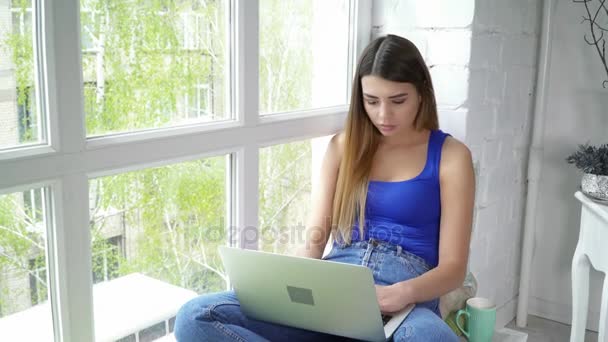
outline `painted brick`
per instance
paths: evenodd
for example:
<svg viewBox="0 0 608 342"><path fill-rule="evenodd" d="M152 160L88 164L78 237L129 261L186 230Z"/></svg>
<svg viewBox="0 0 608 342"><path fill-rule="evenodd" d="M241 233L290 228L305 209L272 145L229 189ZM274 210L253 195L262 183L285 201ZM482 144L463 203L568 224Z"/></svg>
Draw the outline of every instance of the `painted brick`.
<svg viewBox="0 0 608 342"><path fill-rule="evenodd" d="M484 246L488 245L486 235L482 232L477 234L473 234L470 251L469 260L469 266L471 271L477 271L482 270L488 267L488 257L486 248L478 248L478 246Z"/></svg>
<svg viewBox="0 0 608 342"><path fill-rule="evenodd" d="M470 67L473 69L486 68L495 68L502 63L501 58L502 56L501 51L502 49L503 35L501 34L490 32L474 32L471 41L471 50Z"/></svg>
<svg viewBox="0 0 608 342"><path fill-rule="evenodd" d="M430 69L430 71L434 86L438 105L441 107L455 108L463 104L467 100L468 82L468 70L466 67L458 66L449 66L440 65Z"/></svg>
<svg viewBox="0 0 608 342"><path fill-rule="evenodd" d="M500 139L502 148L499 152L498 159L499 160L510 162L513 162L515 158L514 159L513 152L513 146L514 142L513 139ZM514 169L508 169L515 174Z"/></svg>
<svg viewBox="0 0 608 342"><path fill-rule="evenodd" d="M533 35L538 36L540 30L542 6L542 0L528 0L523 6L527 9L524 13L524 18L522 22L522 32Z"/></svg>
<svg viewBox="0 0 608 342"><path fill-rule="evenodd" d="M372 7L372 23L375 25L383 25L393 29L400 28L411 28L416 27L416 19L415 21L417 6L415 1L408 0L404 1L394 0L374 0Z"/></svg>
<svg viewBox="0 0 608 342"><path fill-rule="evenodd" d="M483 1L476 1L475 14L475 21L474 25L475 29L506 33L510 33L525 34L535 30L537 26L532 22L535 18L529 17L534 15L528 12L534 12L537 14L537 5L527 0L513 0L509 1L499 0L485 0Z"/></svg>
<svg viewBox="0 0 608 342"><path fill-rule="evenodd" d="M430 34L428 38L428 48L427 63L431 65L438 65L442 64L447 65L459 65L464 66L469 65L471 40L471 31L466 29L458 29L460 30L438 31Z"/></svg>
<svg viewBox="0 0 608 342"><path fill-rule="evenodd" d="M471 25L474 17L475 5L473 0L462 1L442 0L427 0L423 1L413 0L374 0L372 19L375 22L382 23L392 27L412 27L435 28L464 28Z"/></svg>
<svg viewBox="0 0 608 342"><path fill-rule="evenodd" d="M461 141L465 141L466 137L466 126L468 111L464 109L460 108L455 110L447 109L440 109L438 114L439 118L439 122L441 129L450 134L455 138Z"/></svg>
<svg viewBox="0 0 608 342"><path fill-rule="evenodd" d="M481 145L471 144L467 143L467 145L472 153L472 157L475 171L476 181L478 181L480 176L480 164L482 148ZM466 138L465 140L462 141L466 141Z"/></svg>
<svg viewBox="0 0 608 342"><path fill-rule="evenodd" d="M467 101L467 107L471 108L472 105L478 104L481 102L487 102L483 100L485 96L487 84L489 76L489 70L483 69L469 69L469 89Z"/></svg>
<svg viewBox="0 0 608 342"><path fill-rule="evenodd" d="M497 205L494 205L489 207L478 210L476 214L476 222L477 224L476 231L489 233L496 231L499 223L498 218L498 213L499 209Z"/></svg>
<svg viewBox="0 0 608 342"><path fill-rule="evenodd" d="M488 71L485 85L484 100L491 103L499 103L503 98L506 87L507 73L501 69L496 70L490 70Z"/></svg>
<svg viewBox="0 0 608 342"><path fill-rule="evenodd" d="M406 38L414 43L419 50L425 61L427 60L428 50L428 38L431 34L431 32L427 30L421 29L405 28L388 29L388 30L383 29L378 32L377 36L389 34L394 34Z"/></svg>
<svg viewBox="0 0 608 342"><path fill-rule="evenodd" d="M496 139L487 140L482 146L482 161L481 159L483 165L493 165L497 163L502 152L502 142Z"/></svg>
<svg viewBox="0 0 608 342"><path fill-rule="evenodd" d="M511 66L506 68L505 89L505 95L509 94L513 94L513 96L517 96L516 100L529 102L532 99L534 90L534 82L536 77L534 68L523 66Z"/></svg>
<svg viewBox="0 0 608 342"><path fill-rule="evenodd" d="M502 56L501 57L502 63L510 66L519 65L531 67L536 63L536 56L535 49L536 51L537 40L534 36L516 35L508 35L504 40L501 52Z"/></svg>
<svg viewBox="0 0 608 342"><path fill-rule="evenodd" d="M496 106L484 104L480 104L477 102L469 103L470 107L467 124L467 142L479 143L481 145L485 143L484 139L493 137L495 134L495 121L498 120Z"/></svg>
<svg viewBox="0 0 608 342"><path fill-rule="evenodd" d="M489 167L483 171L487 173L486 184L482 185L485 189L482 189L481 196L478 200L485 205L490 205L502 197L510 193L511 187L508 173L503 169L512 167L512 165L498 165Z"/></svg>
<svg viewBox="0 0 608 342"><path fill-rule="evenodd" d="M489 298L494 299L496 298L497 288L501 282L500 280L505 277L500 274L496 274L496 272L492 272L492 266L490 266L476 273L476 277L478 282L478 287L477 296Z"/></svg>
<svg viewBox="0 0 608 342"><path fill-rule="evenodd" d="M420 1L410 0L408 1L398 1L401 3L406 3L414 1L416 5L416 25L420 27L447 28L464 28L468 27L472 24L475 12L475 0L469 0L454 1L450 0L430 0Z"/></svg>

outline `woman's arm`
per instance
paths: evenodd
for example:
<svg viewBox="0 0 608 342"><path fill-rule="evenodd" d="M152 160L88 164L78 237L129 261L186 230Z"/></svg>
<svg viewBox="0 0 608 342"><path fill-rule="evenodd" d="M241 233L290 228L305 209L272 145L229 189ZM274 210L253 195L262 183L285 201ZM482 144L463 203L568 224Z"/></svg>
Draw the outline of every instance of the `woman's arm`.
<svg viewBox="0 0 608 342"><path fill-rule="evenodd" d="M437 267L416 278L378 289L378 294L381 310L385 312L397 312L407 304L427 301L441 296L462 285L466 273L472 224L475 189L474 173L471 154L468 148L460 142L451 138L447 138L442 149L442 159L440 165L441 211L439 249L439 262Z"/></svg>
<svg viewBox="0 0 608 342"><path fill-rule="evenodd" d="M344 138L342 133L334 136L329 143L322 163L319 180L312 192L311 212L309 215L305 233L305 242L298 247L295 254L298 256L321 259L325 246L331 232L332 210L338 172L341 159Z"/></svg>

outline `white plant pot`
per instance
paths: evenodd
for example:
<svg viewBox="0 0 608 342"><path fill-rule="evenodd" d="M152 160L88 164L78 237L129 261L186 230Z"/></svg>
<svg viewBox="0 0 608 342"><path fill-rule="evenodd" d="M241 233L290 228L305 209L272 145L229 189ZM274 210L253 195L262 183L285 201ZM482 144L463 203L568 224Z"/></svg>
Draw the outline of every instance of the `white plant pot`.
<svg viewBox="0 0 608 342"><path fill-rule="evenodd" d="M585 173L582 178L581 183L581 187L583 192L589 196L604 201L608 201L608 176Z"/></svg>

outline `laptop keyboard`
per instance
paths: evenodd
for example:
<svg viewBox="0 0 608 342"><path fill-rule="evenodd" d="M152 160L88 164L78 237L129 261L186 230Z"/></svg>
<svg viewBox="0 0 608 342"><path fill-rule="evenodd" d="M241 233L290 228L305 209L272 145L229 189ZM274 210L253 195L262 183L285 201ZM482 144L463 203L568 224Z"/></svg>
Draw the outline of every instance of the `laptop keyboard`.
<svg viewBox="0 0 608 342"><path fill-rule="evenodd" d="M381 315L383 324L383 326L387 324L389 320L393 317L389 315Z"/></svg>

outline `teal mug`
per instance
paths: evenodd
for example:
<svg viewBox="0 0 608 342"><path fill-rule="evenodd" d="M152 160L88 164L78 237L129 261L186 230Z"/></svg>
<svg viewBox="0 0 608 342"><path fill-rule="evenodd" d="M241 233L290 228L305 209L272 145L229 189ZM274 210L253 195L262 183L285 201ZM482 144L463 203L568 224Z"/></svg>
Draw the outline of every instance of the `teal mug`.
<svg viewBox="0 0 608 342"><path fill-rule="evenodd" d="M466 300L466 308L463 310L459 310L456 317L456 323L459 329L467 338L469 342L491 342L494 332L496 317L496 306L491 300L479 297L476 297ZM461 326L461 317L466 315L466 329Z"/></svg>

